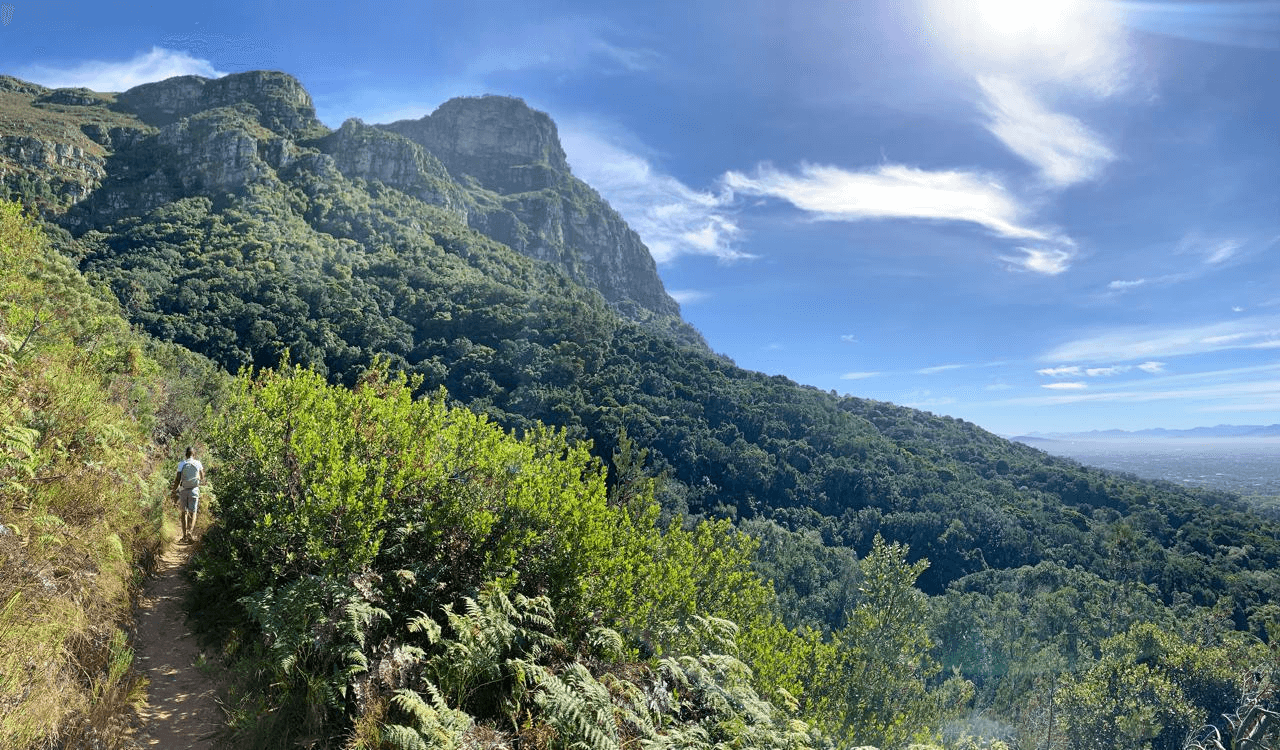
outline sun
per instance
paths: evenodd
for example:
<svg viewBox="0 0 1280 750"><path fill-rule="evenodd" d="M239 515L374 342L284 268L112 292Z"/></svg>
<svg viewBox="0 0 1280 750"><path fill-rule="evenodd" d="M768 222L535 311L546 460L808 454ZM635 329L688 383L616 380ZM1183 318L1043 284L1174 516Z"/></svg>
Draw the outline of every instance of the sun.
<svg viewBox="0 0 1280 750"><path fill-rule="evenodd" d="M1084 0L970 0L969 4L979 33L983 33L994 41L1020 43L1030 40L1047 41L1052 36L1071 31L1083 18L1089 6L1095 4Z"/></svg>
<svg viewBox="0 0 1280 750"><path fill-rule="evenodd" d="M938 48L972 72L984 74L1048 75L1052 77L1086 78L1100 70L1110 69L1123 48L1121 5L1109 0L922 0L925 27Z"/></svg>

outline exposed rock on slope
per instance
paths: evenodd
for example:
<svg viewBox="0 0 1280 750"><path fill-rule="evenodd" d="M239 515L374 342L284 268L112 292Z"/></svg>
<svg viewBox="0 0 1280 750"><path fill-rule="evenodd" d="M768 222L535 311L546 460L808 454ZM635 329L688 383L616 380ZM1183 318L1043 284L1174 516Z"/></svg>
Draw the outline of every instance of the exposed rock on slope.
<svg viewBox="0 0 1280 750"><path fill-rule="evenodd" d="M470 225L524 254L558 264L578 280L598 289L615 307L633 319L679 319L679 305L667 295L656 272L655 263L639 237L597 193L571 173L553 121L544 113L531 109L522 100L497 96L451 99L427 117L377 126L413 140L435 154L457 180L474 182L479 206L468 215ZM682 337L698 336L690 328L683 326Z"/></svg>
<svg viewBox="0 0 1280 750"><path fill-rule="evenodd" d="M117 96L115 106L118 110L132 114L150 125L163 126L206 110L247 104L257 111L261 125L276 133L298 135L323 126L316 118L314 105L310 96L296 79L284 73L269 71L253 71L209 80L198 76L182 76L135 87Z"/></svg>
<svg viewBox="0 0 1280 750"><path fill-rule="evenodd" d="M355 118L346 121L340 129L318 141L321 150L333 156L335 164L342 174L348 177L379 181L432 205L438 205L455 213L462 221L466 221L471 201L464 190L454 182L440 160L417 144L404 137L367 125Z"/></svg>
<svg viewBox="0 0 1280 750"><path fill-rule="evenodd" d="M279 72L257 71L213 79L184 75L112 95L80 89L51 90L10 78L0 79L0 101L12 115L0 123L0 176L10 193L39 204L74 232L90 231L193 195L217 198L251 189L286 190L301 164L337 172L347 179L379 183L453 215L460 222L526 255L555 265L577 281L596 290L622 315L688 343L705 345L695 330L680 319L678 304L665 292L652 259L636 232L593 190L571 173L553 121L516 98L489 96L449 100L429 117L374 127L353 119L332 132L316 119L312 98L295 78Z"/></svg>

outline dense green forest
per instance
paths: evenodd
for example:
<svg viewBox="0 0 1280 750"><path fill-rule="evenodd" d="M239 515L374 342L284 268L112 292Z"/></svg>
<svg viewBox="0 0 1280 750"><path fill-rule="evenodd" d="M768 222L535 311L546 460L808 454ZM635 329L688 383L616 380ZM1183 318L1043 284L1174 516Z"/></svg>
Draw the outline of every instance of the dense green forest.
<svg viewBox="0 0 1280 750"><path fill-rule="evenodd" d="M65 241L88 274L109 284L133 319L153 334L198 350L229 368L273 366L285 355L340 384L353 386L379 356L391 371L413 376L419 395L444 387L451 404L464 405L523 436L550 424L608 461L624 433L651 456L647 470L664 478L657 492L665 517L730 518L763 540L753 564L776 588L778 615L788 626L831 634L847 629L858 600L856 559L874 554L878 535L921 562L918 586L933 596L927 670L934 682L957 670L975 689L975 707L1009 719L994 735L1013 740L1066 720L1059 692L1085 678L1143 622L1177 629L1199 618L1216 625L1170 647L1195 650L1233 627L1263 635L1276 589L1277 527L1231 496L1121 478L997 438L971 424L882 403L842 397L735 368L730 362L617 317L599 297L545 264L525 258L392 189L331 176L323 182L299 173L296 191L251 188L240 196L193 197ZM1240 697L1232 694L1150 722L1186 734L1191 716L1207 722ZM942 712L920 725L939 732ZM1133 706L1093 707L1122 715Z"/></svg>
<svg viewBox="0 0 1280 750"><path fill-rule="evenodd" d="M273 98L154 116L134 92L115 100L144 118L104 161L107 177L69 210L28 174L9 188L44 209L52 244L93 284L102 284L138 329L242 374L212 436L221 518L198 561L203 620L243 672L232 723L243 744L316 741L331 746L681 747L941 744L949 748L1179 748L1243 729L1243 711L1274 708L1280 522L1253 512L1238 497L1119 477L1004 440L964 421L815 389L741 369L687 337L625 316L568 266L523 255L481 231L501 205L577 206L593 196L557 183L500 195L471 176L450 174L397 134L368 140L409 154L448 198L344 171L332 134ZM215 144L248 144L232 185ZM539 162L526 172L554 176L554 168Z"/></svg>
<svg viewBox="0 0 1280 750"><path fill-rule="evenodd" d="M229 368L273 366L284 354L348 386L380 355L397 371L421 377L420 393L444 386L452 399L522 433L540 423L565 428L575 439L590 439L601 457L610 456L622 431L653 454L653 471L667 476L661 501L671 513L773 521L790 531L816 533L826 545L867 554L876 535L910 545L914 557L931 561L920 586L933 595L975 573L1051 563L1151 586L1165 605L1183 596L1205 607L1230 596L1235 624L1246 628L1252 607L1271 601L1278 589L1269 572L1280 555L1276 522L1260 518L1230 495L1125 479L998 438L972 424L878 402L837 396L735 367L730 362L618 318L594 292L574 284L550 266L525 258L397 191L332 177L322 183L300 173L298 190L251 188L242 196L192 197L67 241L88 274L108 282L133 320L154 335L200 352ZM842 602L812 605L827 626L838 626Z"/></svg>

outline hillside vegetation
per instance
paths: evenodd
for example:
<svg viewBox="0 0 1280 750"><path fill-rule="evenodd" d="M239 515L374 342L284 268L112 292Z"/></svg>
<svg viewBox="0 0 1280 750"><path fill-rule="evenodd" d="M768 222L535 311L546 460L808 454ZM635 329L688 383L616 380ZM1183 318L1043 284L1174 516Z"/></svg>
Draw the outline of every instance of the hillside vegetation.
<svg viewBox="0 0 1280 750"><path fill-rule="evenodd" d="M633 315L581 270L588 257L538 236L575 226L565 216L606 216L554 158L543 122L536 162L489 165L479 153L430 155L430 123L381 129L356 123L330 133L315 121L302 88L280 73L202 83L191 77L122 93L115 102L146 122L105 159L106 178L69 211L49 210L55 244L91 279L108 286L135 325L245 374L219 433L223 537L200 563L228 650L251 663L274 663L241 704L243 736L411 746L438 731L538 747L647 742L694 746L693 726L757 727L767 743L872 743L899 748L914 740L1044 747L1178 748L1190 734L1242 706L1276 707L1272 678L1280 525L1251 512L1239 497L1117 477L1004 440L962 421L832 393L743 370L708 351L669 320ZM661 670L668 653L719 669L717 707L656 703L655 685L714 683ZM465 641L484 622L514 638L460 685L445 689L449 665L482 647ZM556 718L550 684L592 701L592 718ZM454 101L448 110L511 111L541 124L522 103ZM147 97L156 90L194 92L173 111L154 110ZM653 735L636 724L632 687L649 696ZM281 703L262 698L273 684L289 686ZM600 652L592 633L620 647ZM606 735L582 740L583 725Z"/></svg>
<svg viewBox="0 0 1280 750"><path fill-rule="evenodd" d="M128 640L130 599L145 565L162 539L165 462L223 378L209 362L171 345L160 345L131 332L108 293L91 288L66 259L51 251L41 232L14 202L0 203L0 748L22 748L56 742L66 747L113 746L128 706L139 698L143 687L130 669L132 654Z"/></svg>

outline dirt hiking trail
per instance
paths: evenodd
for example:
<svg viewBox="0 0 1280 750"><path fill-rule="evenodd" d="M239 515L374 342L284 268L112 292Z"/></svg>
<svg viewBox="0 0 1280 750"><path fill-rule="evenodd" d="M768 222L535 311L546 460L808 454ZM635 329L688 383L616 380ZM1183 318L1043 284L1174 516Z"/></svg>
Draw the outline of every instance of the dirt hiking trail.
<svg viewBox="0 0 1280 750"><path fill-rule="evenodd" d="M188 626L183 605L189 587L183 570L194 547L184 544L172 544L166 549L158 562L156 574L147 586L136 615L136 668L149 678L147 703L138 711L141 723L134 741L143 748L160 748L164 750L214 750L216 733L223 728L223 714L215 698L218 686L217 682L198 667L201 654L196 637Z"/></svg>

